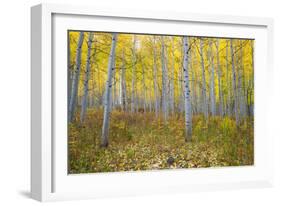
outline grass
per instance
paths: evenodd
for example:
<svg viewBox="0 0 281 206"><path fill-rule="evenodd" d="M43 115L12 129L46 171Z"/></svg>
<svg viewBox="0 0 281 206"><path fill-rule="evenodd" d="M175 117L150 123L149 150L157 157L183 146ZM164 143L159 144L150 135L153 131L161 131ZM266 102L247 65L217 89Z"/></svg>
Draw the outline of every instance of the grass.
<svg viewBox="0 0 281 206"><path fill-rule="evenodd" d="M95 110L93 109L88 111L87 116L83 124L79 123L78 119L69 125L68 129L69 139L68 145L69 151L69 173L73 174L82 173L128 171L176 168L194 168L211 167L232 166L253 165L254 161L254 146L253 123L253 119L247 119L241 123L240 127L236 127L235 120L227 117L210 117L207 123L202 116L194 116L192 121L193 125L193 132L192 141L187 143L184 140L184 117L177 114L170 118L166 125L161 118L155 118L155 113L138 113L134 114L117 111L112 111L110 122L109 144L108 148L100 148L100 140L103 116L102 110Z"/></svg>

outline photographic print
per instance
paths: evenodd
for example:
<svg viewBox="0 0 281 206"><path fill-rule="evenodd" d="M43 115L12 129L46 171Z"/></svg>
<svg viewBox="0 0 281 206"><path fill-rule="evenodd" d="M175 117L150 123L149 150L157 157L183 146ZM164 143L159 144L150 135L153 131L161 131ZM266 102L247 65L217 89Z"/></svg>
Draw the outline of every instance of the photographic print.
<svg viewBox="0 0 281 206"><path fill-rule="evenodd" d="M254 165L254 39L222 38L208 37L119 33L112 33L96 31L81 31L69 30L67 35L68 41L68 66L67 70L68 78L68 174L153 170L164 169L198 168Z"/></svg>

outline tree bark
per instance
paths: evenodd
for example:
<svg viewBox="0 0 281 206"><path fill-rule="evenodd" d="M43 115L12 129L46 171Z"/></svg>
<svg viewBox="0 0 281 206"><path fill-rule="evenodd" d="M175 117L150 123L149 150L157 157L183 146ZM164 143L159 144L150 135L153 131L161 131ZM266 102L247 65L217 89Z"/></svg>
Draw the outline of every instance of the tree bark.
<svg viewBox="0 0 281 206"><path fill-rule="evenodd" d="M145 63L141 62L142 70L142 81L143 95L143 104L144 114L146 111L146 97L147 95L146 92L147 94L146 90L145 77L145 73L144 64Z"/></svg>
<svg viewBox="0 0 281 206"><path fill-rule="evenodd" d="M174 77L175 61L174 46L174 40L173 36L171 40L172 48L172 56L171 71L170 87L170 101L171 113L173 116L175 108L174 105Z"/></svg>
<svg viewBox="0 0 281 206"><path fill-rule="evenodd" d="M240 66L238 72L238 90L239 104L240 116L243 120L245 118L246 112L246 105L244 89L243 84L243 75L244 71L243 58L243 43L244 42L240 41Z"/></svg>
<svg viewBox="0 0 281 206"><path fill-rule="evenodd" d="M154 101L155 105L155 112L156 118L158 118L159 108L158 98L158 94L157 77L157 63L156 46L156 39L154 35L153 44L153 79L154 91L155 103Z"/></svg>
<svg viewBox="0 0 281 206"><path fill-rule="evenodd" d="M223 94L222 90L221 73L220 61L219 46L220 41L221 40L217 39L217 46L216 44L217 50L217 74L218 82L219 98L219 112L220 116L223 116L224 115L223 104Z"/></svg>
<svg viewBox="0 0 281 206"><path fill-rule="evenodd" d="M202 77L202 96L203 102L202 106L203 106L202 110L204 113L205 118L208 118L208 106L207 102L206 87L205 70L204 60L203 45L203 40L204 39L200 38L200 53L201 61Z"/></svg>
<svg viewBox="0 0 281 206"><path fill-rule="evenodd" d="M193 53L192 49L190 49L189 56L189 63L192 77L191 82L192 88L191 99L192 105L193 111L192 109L192 114L196 114L197 112L197 99L196 84L195 77L196 79L195 70L193 67L193 59L194 57L192 51Z"/></svg>
<svg viewBox="0 0 281 206"><path fill-rule="evenodd" d="M113 86L112 84L113 88L112 97L112 103L111 101L112 105L112 109L114 109L116 105L117 95L117 91L116 87L117 89L116 85L117 81L116 75L117 77L116 72L116 68L113 73ZM115 63L115 60L114 61Z"/></svg>
<svg viewBox="0 0 281 206"><path fill-rule="evenodd" d="M237 92L236 79L236 75L234 59L233 41L231 38L230 43L231 54L232 70L232 83L234 98L234 111L235 115L236 125L239 125L240 120L239 118L238 103Z"/></svg>
<svg viewBox="0 0 281 206"><path fill-rule="evenodd" d="M117 35L118 34L114 33L112 35L112 41L110 54L108 62L108 75L106 83L104 101L104 114L102 131L101 142L101 147L107 147L108 145L109 124L109 122L111 100L112 80L112 76L115 69L114 67L115 63L114 64L115 51L117 40Z"/></svg>
<svg viewBox="0 0 281 206"><path fill-rule="evenodd" d="M165 59L165 48L164 39L162 35L161 40L161 54L162 72L162 109L164 120L166 123L167 121L168 116L168 112L167 103L168 103L167 98L167 71Z"/></svg>
<svg viewBox="0 0 281 206"><path fill-rule="evenodd" d="M116 72L115 58L115 54L113 57L113 63L112 67L114 68L112 72L112 78L111 89L110 102L109 100L110 104L110 113L114 108L114 102L115 96L115 92L116 78L115 80Z"/></svg>
<svg viewBox="0 0 281 206"><path fill-rule="evenodd" d="M229 78L229 66L228 61L229 57L228 59L229 42L227 40L226 47L226 66L225 64L226 68L226 87L228 92L227 93L227 112L228 116L231 116L231 91L230 87L231 89Z"/></svg>
<svg viewBox="0 0 281 206"><path fill-rule="evenodd" d="M87 61L86 64L86 71L84 81L84 94L82 98L82 104L80 118L80 119L81 124L84 120L87 107L88 91L88 85L90 76L91 68L91 54L93 38L93 33L91 32L89 32L88 43Z"/></svg>
<svg viewBox="0 0 281 206"><path fill-rule="evenodd" d="M123 48L122 55L122 61L121 72L120 79L121 77L120 84L120 103L123 111L127 111L126 94L126 86L125 69L125 57L124 50Z"/></svg>
<svg viewBox="0 0 281 206"><path fill-rule="evenodd" d="M68 112L68 122L72 122L74 119L74 115L76 106L78 89L80 75L81 67L81 56L82 46L84 38L84 32L80 32L79 37L78 43L76 51L76 62L75 66L74 77L72 81L72 84L70 98Z"/></svg>
<svg viewBox="0 0 281 206"><path fill-rule="evenodd" d="M191 103L190 94L189 83L189 79L188 60L188 50L189 52L188 45L188 39L187 37L183 37L184 43L184 62L183 66L184 78L184 84L185 92L184 90L185 100L185 125L186 129L185 134L185 141L191 141L192 137L192 122Z"/></svg>
<svg viewBox="0 0 281 206"><path fill-rule="evenodd" d="M209 42L210 40L209 45L209 58L211 62L210 67L211 65L211 69L210 73L211 71L210 84L210 95L211 111L211 115L214 116L216 115L216 97L215 90L214 73L214 65L213 58L214 58L212 50L212 43L210 39Z"/></svg>
<svg viewBox="0 0 281 206"><path fill-rule="evenodd" d="M136 101L135 92L135 80L136 82L135 72L136 56L136 50L135 52L136 48L135 49L136 45L136 36L134 35L133 39L132 58L132 80L131 97L131 112L135 112L136 108L135 109L136 104L135 106Z"/></svg>

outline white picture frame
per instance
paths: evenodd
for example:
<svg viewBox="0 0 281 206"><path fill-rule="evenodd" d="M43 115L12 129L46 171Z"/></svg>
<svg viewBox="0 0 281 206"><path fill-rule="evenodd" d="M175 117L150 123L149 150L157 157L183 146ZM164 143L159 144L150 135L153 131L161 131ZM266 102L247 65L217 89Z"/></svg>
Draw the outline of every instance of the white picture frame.
<svg viewBox="0 0 281 206"><path fill-rule="evenodd" d="M193 14L189 13L138 11L104 8L50 4L41 4L31 8L31 68L31 92L32 96L31 103L31 197L37 200L44 201L78 199L104 197L158 193L200 191L205 191L223 189L233 189L253 187L269 187L273 185L273 135L269 130L267 118L270 105L268 90L272 87L270 79L273 75L273 31L273 19L265 18ZM65 97L67 81L64 68L66 61L66 37L65 33L68 29L141 33L169 34L201 36L252 38L256 39L255 53L255 166L216 168L133 172L102 173L78 175L68 175L66 170L67 164L66 126ZM263 85L267 85L266 91Z"/></svg>

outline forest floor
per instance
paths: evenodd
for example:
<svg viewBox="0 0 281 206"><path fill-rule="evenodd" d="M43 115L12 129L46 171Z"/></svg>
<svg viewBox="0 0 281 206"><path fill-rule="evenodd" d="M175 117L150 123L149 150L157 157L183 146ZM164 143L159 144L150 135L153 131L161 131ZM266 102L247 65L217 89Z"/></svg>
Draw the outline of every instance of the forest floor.
<svg viewBox="0 0 281 206"><path fill-rule="evenodd" d="M202 116L194 116L192 121L193 127L193 134L191 142L184 142L184 117L181 115L173 115L165 125L161 118L155 118L155 113L126 113L118 111L111 112L109 139L109 146L106 148L100 148L100 140L103 116L102 110L89 110L84 123L80 124L78 120L73 123L69 124L68 131L69 140L68 145L69 157L69 173L73 174L78 173L148 170L153 169L212 167L254 165L254 148L253 119L246 119L238 128L235 123L235 120L227 117L210 117L207 124Z"/></svg>

